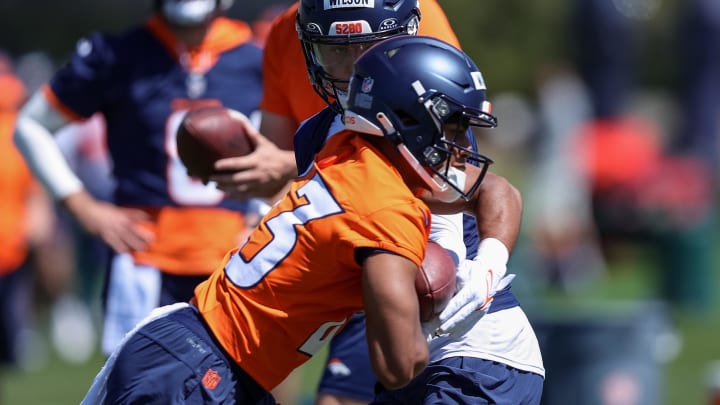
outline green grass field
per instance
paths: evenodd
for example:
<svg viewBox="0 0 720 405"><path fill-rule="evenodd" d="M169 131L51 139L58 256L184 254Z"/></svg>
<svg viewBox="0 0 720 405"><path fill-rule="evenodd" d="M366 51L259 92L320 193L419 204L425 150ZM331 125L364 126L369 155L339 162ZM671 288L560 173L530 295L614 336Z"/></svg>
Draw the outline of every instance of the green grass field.
<svg viewBox="0 0 720 405"><path fill-rule="evenodd" d="M666 400L665 405L705 405L707 393L706 384L706 371L712 360L720 360L720 323L699 319L680 319L677 325L678 330L682 335L683 347L678 357L666 367L664 390ZM61 405L78 404L92 380L96 372L101 368L103 360L98 353L89 363L81 366L64 363L54 355L46 367L41 370L30 372L9 372L4 374L2 385L2 404L7 405L23 404L28 405ZM320 361L314 361L309 366L304 368L307 378L303 386L303 397L297 405L308 403L313 391L314 384L320 373Z"/></svg>
<svg viewBox="0 0 720 405"><path fill-rule="evenodd" d="M720 311L714 310L701 315L690 312L671 311L671 320L680 343L678 355L662 368L663 382L659 385L665 405L708 405L707 372L713 361L720 361ZM65 405L78 404L104 361L98 353L85 365L75 365L64 363L52 352L46 366L34 371L23 372L8 370L3 374L0 384L0 405ZM562 300L564 307L580 308L584 302L606 299L619 301L648 298L648 286L656 282L653 269L645 264L631 261L616 268L604 278L572 296L554 297L550 294L546 298L548 302ZM316 382L320 375L324 353L303 368L305 378L302 384L302 396L295 405L309 405ZM526 311L532 306L530 302L524 301ZM675 345L669 344L666 350L674 350ZM720 285L714 290L720 292Z"/></svg>

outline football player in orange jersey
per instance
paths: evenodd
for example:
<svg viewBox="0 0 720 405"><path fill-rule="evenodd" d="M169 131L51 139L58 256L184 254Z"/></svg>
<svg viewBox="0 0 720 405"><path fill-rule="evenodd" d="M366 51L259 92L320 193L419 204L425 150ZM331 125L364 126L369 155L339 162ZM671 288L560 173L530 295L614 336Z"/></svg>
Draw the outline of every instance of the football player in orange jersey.
<svg viewBox="0 0 720 405"><path fill-rule="evenodd" d="M88 232L99 237L115 250L104 288L104 310L103 351L109 354L127 332L157 306L190 299L196 285L210 274L244 229L243 213L247 208L247 203L227 200L220 191L188 176L177 155L174 136L182 118L189 109L206 105L223 105L249 115L257 110L261 94L261 49L254 44L249 24L223 17L232 0L153 0L154 12L146 21L118 34L94 33L80 40L70 60L56 72L48 83L31 97L21 110L14 139L34 173L50 192ZM82 121L100 112L106 120L106 136L115 184L112 204L97 200L86 189L61 154L54 136L59 128L72 121Z"/></svg>
<svg viewBox="0 0 720 405"><path fill-rule="evenodd" d="M241 200L252 196L270 197L297 174L296 165L293 149L293 136L300 123L326 107L324 100L315 95L304 65L303 52L296 29L297 11L301 3L309 4L316 3L298 1L273 22L263 54L263 97L261 101L261 117L260 131L268 139L259 138L255 152L245 157L227 159L218 162L218 167L237 172L234 176L219 176L214 179L229 197ZM366 350L362 347L364 323L355 321L345 329L344 335L352 334L352 329L360 329L359 345L353 340L345 341L347 347L358 351L359 356L364 357L356 368L346 354L342 354L343 361L336 364L340 379L347 381L341 389L334 381L324 378L320 388L321 404L342 397L364 398L360 403L365 403L373 397L372 383L364 384L357 381L375 380L367 365ZM373 27L383 19L395 19L404 26L412 8L422 11L422 22L419 28L419 34L440 38L459 48L459 43L442 9L436 0L405 1L399 3L393 2L392 7L385 7L385 2L372 2L372 8L379 12L372 23ZM483 184L484 188L492 190L494 194L484 193L486 202L495 198L498 218L502 218L488 235L503 239L508 246L515 240L520 219L519 198L515 199L516 194L505 180L490 174ZM303 372L300 368L275 390L276 396L291 405L296 402ZM357 8L339 8L330 11L346 11L352 15ZM337 360L340 353L333 352L332 360ZM486 218L491 218L493 214L486 209ZM394 30L384 35L397 35ZM506 214L515 216L508 220ZM351 370L343 370L346 365Z"/></svg>
<svg viewBox="0 0 720 405"><path fill-rule="evenodd" d="M293 135L301 123L327 106L323 99L315 96L305 68L303 52L296 29L297 11L301 1L297 1L273 22L265 44L263 58L263 95L260 106L262 115L259 131L268 139L260 139L255 153L242 157L225 159L217 162L217 170L237 171L233 176L219 176L215 178L229 197L241 200L253 197L271 198L297 175L293 146ZM398 10L392 12L395 5L385 7L385 0L367 3L379 10L386 9L390 18L396 18L402 23L405 16L403 11L411 4L422 12L422 22L419 27L418 34L439 38L459 48L459 42L437 0L404 0Z"/></svg>
<svg viewBox="0 0 720 405"><path fill-rule="evenodd" d="M83 403L210 403L275 404L270 391L294 369L309 359L359 311L364 311L367 321L367 342L373 371L384 388L402 388L424 369L428 358L428 345L420 323L414 280L425 251L430 225L430 210L418 196L425 193L440 201L455 202L474 210L478 187L491 160L455 142L471 126L495 127L496 119L486 111L485 88L477 67L465 54L445 42L426 37L400 36L376 44L356 61L356 74L349 84L346 129L333 134L318 154L316 162L292 183L288 192L264 217L244 245L229 252L221 266L197 288L190 304L176 304L159 309L130 333L101 370ZM479 166L463 165L464 161L475 161Z"/></svg>
<svg viewBox="0 0 720 405"><path fill-rule="evenodd" d="M294 137L295 160L300 173L309 165L327 136L342 126L340 119L342 110L335 98L344 94L354 57L372 43L392 36L411 34L421 10L420 32L429 32L457 46L457 40L435 1L420 1L419 5L413 1L375 2L365 7L341 3L326 3L321 0L302 0L295 17L292 9L274 23L264 57L264 89L261 128L271 131L267 137L273 138L298 122L321 99L327 100L329 107L305 121L314 125L304 125ZM490 364L489 369L463 380L466 387L470 384L483 385L483 376L490 376L495 368L511 367L514 373L528 376L532 384L525 384L522 378L505 380L503 387L513 384L523 384L533 387L525 397L539 398L544 371L537 341L527 318L507 285L500 284L509 255L517 236L521 212L521 202L516 190L502 177L489 172L480 187L480 202L474 211L482 241L478 237L475 220L456 215L434 216L432 238L453 252L468 285L445 315L443 326L463 339L435 338L431 343L431 359L438 362L433 366L445 367L444 362L459 361L471 366L456 368L458 374L467 372L462 368L479 370ZM327 366L318 387L317 405L365 404L373 399L374 376L370 372L364 335L365 324L361 316L355 316L331 342ZM297 86L293 79L299 72L290 57L279 53L292 38L292 25L296 21L302 44L297 53L304 53L313 88L322 98L314 98L308 96L309 86ZM217 181L229 195L242 196L229 176L218 176ZM491 289L471 288L472 284L485 285L484 277L491 269L495 277ZM485 311L475 311L499 286L503 287L491 306L484 305ZM458 211L443 204L431 204L434 213L452 214ZM261 166L266 170L276 163L265 157ZM494 393L475 394L471 402ZM489 316L476 325L477 320L486 310ZM229 168L234 159L217 163ZM234 160L248 162L253 159L252 155ZM472 283L468 275L476 276Z"/></svg>

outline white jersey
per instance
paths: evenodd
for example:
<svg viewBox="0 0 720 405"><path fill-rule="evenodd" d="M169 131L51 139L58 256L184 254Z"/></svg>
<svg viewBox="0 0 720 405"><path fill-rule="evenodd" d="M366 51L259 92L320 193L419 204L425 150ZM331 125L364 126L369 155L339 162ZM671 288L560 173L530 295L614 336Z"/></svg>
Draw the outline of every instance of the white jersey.
<svg viewBox="0 0 720 405"><path fill-rule="evenodd" d="M533 329L526 315L520 306L516 306L486 314L469 332L460 338L437 337L430 341L430 363L450 357L465 356L500 362L520 370L536 373L544 377L545 372L538 341ZM430 239L437 242L450 251L453 258L464 258L466 249L462 239L462 213L452 215L433 215Z"/></svg>

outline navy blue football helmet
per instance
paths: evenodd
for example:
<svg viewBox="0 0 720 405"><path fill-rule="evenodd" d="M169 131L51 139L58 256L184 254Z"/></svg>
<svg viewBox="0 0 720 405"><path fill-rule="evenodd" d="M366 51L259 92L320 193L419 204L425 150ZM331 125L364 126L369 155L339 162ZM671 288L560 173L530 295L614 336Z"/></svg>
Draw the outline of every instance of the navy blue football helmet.
<svg viewBox="0 0 720 405"><path fill-rule="evenodd" d="M493 160L466 147L464 130L445 133L446 125L453 124L458 128L481 127L497 127L497 120L490 112L490 103L486 100L484 79L477 66L465 53L438 39L420 36L399 36L376 44L357 59L349 85L345 121L346 128L359 132L386 137L395 143L403 156L425 181L434 197L444 201L452 201L460 197L467 199L477 188ZM481 166L482 174L470 188L466 187L464 174L452 166L451 156L460 152L467 162Z"/></svg>
<svg viewBox="0 0 720 405"><path fill-rule="evenodd" d="M302 0L298 9L296 27L302 46L311 83L316 92L338 113L343 113L340 101L352 70L352 64L357 56L377 41L403 34L416 35L418 30L420 15L418 0ZM331 71L334 64L336 73L338 63L346 66L346 72L332 75Z"/></svg>

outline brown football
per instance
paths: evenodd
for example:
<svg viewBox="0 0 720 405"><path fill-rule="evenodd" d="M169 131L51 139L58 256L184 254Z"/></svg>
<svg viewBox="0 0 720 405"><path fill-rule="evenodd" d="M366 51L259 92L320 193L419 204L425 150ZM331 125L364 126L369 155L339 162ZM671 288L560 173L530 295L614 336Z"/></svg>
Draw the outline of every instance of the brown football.
<svg viewBox="0 0 720 405"><path fill-rule="evenodd" d="M189 175L205 180L214 170L213 166L216 161L223 158L247 155L253 151L253 145L248 137L242 114L236 111L220 106L210 106L190 110L183 119L178 129L176 139L178 156L187 169Z"/></svg>
<svg viewBox="0 0 720 405"><path fill-rule="evenodd" d="M433 241L429 241L426 249L426 253L422 265L417 274L415 282L415 288L419 299L420 317L422 322L426 322L435 318L445 307L454 294L456 285L456 269L454 261L446 249Z"/></svg>

